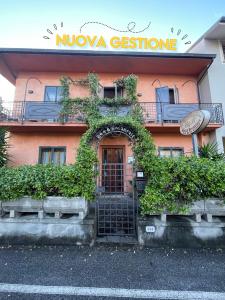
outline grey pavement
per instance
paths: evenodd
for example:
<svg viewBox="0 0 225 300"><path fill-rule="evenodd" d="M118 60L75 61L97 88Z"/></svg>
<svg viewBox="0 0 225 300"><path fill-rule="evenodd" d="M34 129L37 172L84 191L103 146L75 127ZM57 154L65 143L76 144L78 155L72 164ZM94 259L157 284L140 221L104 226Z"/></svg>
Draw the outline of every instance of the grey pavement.
<svg viewBox="0 0 225 300"><path fill-rule="evenodd" d="M208 249L151 249L147 248L106 246L104 245L91 247L85 246L10 246L0 246L0 283L29 285L58 286L85 287L129 289L154 290L185 291L225 292L225 249L216 249L212 250ZM115 299L111 297L100 297L57 295L48 295L12 293L0 293L0 299L78 299L82 300L93 299Z"/></svg>

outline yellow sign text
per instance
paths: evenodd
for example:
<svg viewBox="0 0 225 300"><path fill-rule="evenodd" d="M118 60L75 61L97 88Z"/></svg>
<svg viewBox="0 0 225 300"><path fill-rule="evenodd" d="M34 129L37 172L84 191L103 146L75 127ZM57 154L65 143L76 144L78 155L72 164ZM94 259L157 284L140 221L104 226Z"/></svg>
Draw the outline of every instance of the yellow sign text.
<svg viewBox="0 0 225 300"><path fill-rule="evenodd" d="M177 39L160 39L153 37L148 38L140 37L124 37L114 36L110 38L109 45L111 48L118 49L143 49L158 50L162 50L177 51ZM77 35L73 35L63 34L61 37L58 33L56 36L56 45L58 46L77 47L106 48L107 44L106 39L102 36Z"/></svg>

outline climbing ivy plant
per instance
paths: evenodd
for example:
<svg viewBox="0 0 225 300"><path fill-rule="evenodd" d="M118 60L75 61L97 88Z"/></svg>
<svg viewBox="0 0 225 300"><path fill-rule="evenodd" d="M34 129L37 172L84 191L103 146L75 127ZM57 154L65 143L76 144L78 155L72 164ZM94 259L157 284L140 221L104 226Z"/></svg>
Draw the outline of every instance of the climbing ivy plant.
<svg viewBox="0 0 225 300"><path fill-rule="evenodd" d="M61 84L63 88L62 110L61 112L62 120L65 120L71 114L81 114L89 127L81 139L76 160L76 166L78 163L81 179L81 183L84 187L88 185L89 190L84 189L85 194L90 200L93 196L95 185L95 180L94 165L97 161L97 156L96 151L92 145L92 141L95 134L98 130L112 124L117 125L123 125L131 129L135 136L135 140L133 146L133 150L135 157L136 164L141 168L145 170L146 166L154 168L155 148L151 135L143 126L142 112L137 100L136 92L137 84L137 77L132 74L126 77L120 78L113 83L125 90L125 96L116 98L117 99L100 98L98 94L99 88L99 79L97 75L93 73L89 73L86 79L82 79L81 81L75 81L65 76L61 78ZM99 108L100 105L107 105L113 107L123 105L132 105L132 109L129 115L125 116L118 116L115 114L111 114L104 116L100 113ZM90 93L90 97L80 98L71 98L69 94L70 85L79 83L88 86Z"/></svg>

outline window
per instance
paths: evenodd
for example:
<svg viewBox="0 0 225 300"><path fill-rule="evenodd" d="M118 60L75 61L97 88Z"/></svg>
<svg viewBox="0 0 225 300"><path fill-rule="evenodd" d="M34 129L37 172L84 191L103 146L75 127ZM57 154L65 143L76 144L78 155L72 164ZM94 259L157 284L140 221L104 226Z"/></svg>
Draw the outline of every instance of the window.
<svg viewBox="0 0 225 300"><path fill-rule="evenodd" d="M66 160L66 148L64 147L40 147L39 152L39 163L44 165L48 164L61 165L65 164Z"/></svg>
<svg viewBox="0 0 225 300"><path fill-rule="evenodd" d="M123 91L121 87L117 87L113 86L114 87L104 87L104 98L108 98L112 99L115 98L116 94L116 88L117 90L117 95L118 97L122 97L123 95Z"/></svg>
<svg viewBox="0 0 225 300"><path fill-rule="evenodd" d="M59 102L62 98L62 91L63 91L61 86L46 86L45 89L44 101L49 102Z"/></svg>
<svg viewBox="0 0 225 300"><path fill-rule="evenodd" d="M158 148L159 156L162 157L178 157L183 155L184 153L184 152L183 148L175 147L160 147Z"/></svg>
<svg viewBox="0 0 225 300"><path fill-rule="evenodd" d="M169 88L169 103L171 104L175 104L175 96L174 89Z"/></svg>
<svg viewBox="0 0 225 300"><path fill-rule="evenodd" d="M156 97L157 102L172 104L178 103L178 90L175 86L175 88L169 88L166 86L160 88L156 88Z"/></svg>

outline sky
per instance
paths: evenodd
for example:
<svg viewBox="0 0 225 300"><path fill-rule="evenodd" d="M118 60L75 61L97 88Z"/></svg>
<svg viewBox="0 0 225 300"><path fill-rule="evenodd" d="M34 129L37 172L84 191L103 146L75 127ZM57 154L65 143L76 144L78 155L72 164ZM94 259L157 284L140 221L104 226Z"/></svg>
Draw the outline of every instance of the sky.
<svg viewBox="0 0 225 300"><path fill-rule="evenodd" d="M114 36L172 38L178 38L178 52L184 52L210 27L222 16L225 16L225 0L163 0L159 1L155 0L116 0L112 1L108 0L62 0L28 0L0 0L0 47L21 48L44 48L46 49L57 48L55 44L55 34L80 34L80 29L82 26L82 34L91 36L95 35L100 36L104 36L107 40ZM6 101L12 101L14 94L14 87L0 75L0 96ZM130 32L120 33L118 30L126 31L128 23L135 22L136 26L132 31L140 31L147 27L149 28L139 34ZM184 41L189 41L192 43L186 46ZM105 25L93 23L85 24L88 22L98 22ZM184 35L188 36L182 41L181 39ZM45 36L50 37L50 39L42 38ZM110 29L107 25L113 28L117 30ZM180 35L176 35L180 29ZM53 34L49 33L49 29Z"/></svg>

